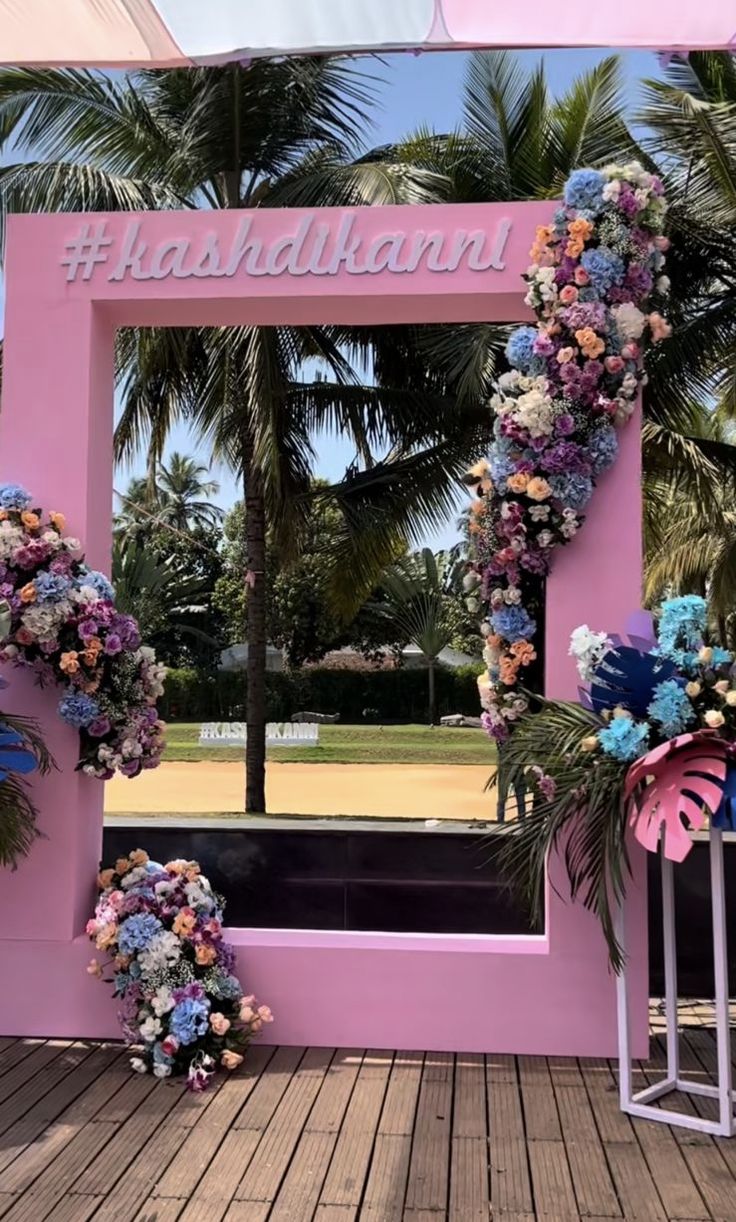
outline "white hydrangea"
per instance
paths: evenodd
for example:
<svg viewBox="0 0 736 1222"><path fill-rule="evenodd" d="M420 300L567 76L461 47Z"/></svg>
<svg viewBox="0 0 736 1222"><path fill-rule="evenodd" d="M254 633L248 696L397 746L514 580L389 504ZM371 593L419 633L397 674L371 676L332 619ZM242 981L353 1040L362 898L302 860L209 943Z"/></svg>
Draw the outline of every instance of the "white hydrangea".
<svg viewBox="0 0 736 1222"><path fill-rule="evenodd" d="M179 939L172 931L163 931L155 936L144 950L140 951L138 957L142 970L147 973L162 970L176 963L181 958L181 947Z"/></svg>
<svg viewBox="0 0 736 1222"><path fill-rule="evenodd" d="M544 389L534 388L521 395L517 401L515 417L520 426L527 430L532 438L547 436L552 434L557 413L557 407Z"/></svg>
<svg viewBox="0 0 736 1222"><path fill-rule="evenodd" d="M611 312L613 316L617 333L623 344L639 339L643 333L646 323L645 315L632 303L623 303L612 308Z"/></svg>
<svg viewBox="0 0 736 1222"><path fill-rule="evenodd" d="M578 672L583 681L589 681L593 676L594 670L610 647L611 643L606 633L602 632L593 632L587 624L577 627L571 634L570 645L568 653L576 658Z"/></svg>
<svg viewBox="0 0 736 1222"><path fill-rule="evenodd" d="M175 1003L171 989L167 986L161 986L154 995L151 1001L151 1005L156 1016L160 1018L174 1008Z"/></svg>
<svg viewBox="0 0 736 1222"><path fill-rule="evenodd" d="M140 1025L139 1032L144 1042L153 1043L162 1030L162 1025L160 1021L157 1017L150 1015Z"/></svg>

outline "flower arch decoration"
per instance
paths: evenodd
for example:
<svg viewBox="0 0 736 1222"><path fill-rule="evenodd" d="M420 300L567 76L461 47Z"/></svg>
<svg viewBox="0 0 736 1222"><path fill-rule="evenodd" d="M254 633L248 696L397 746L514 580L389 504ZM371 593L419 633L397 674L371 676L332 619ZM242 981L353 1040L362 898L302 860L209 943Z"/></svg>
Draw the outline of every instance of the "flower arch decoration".
<svg viewBox="0 0 736 1222"><path fill-rule="evenodd" d="M0 484L0 594L9 612L0 637L0 660L31 669L41 686L54 682L65 687L57 709L62 719L80 732L79 770L104 781L118 772L130 778L159 764L163 743L163 723L157 718L156 701L163 691L164 667L156 662L154 651L142 645L136 619L116 611L113 587L103 573L90 569L83 561L80 541L65 534L65 516L34 507L32 495L18 484Z"/></svg>
<svg viewBox="0 0 736 1222"><path fill-rule="evenodd" d="M648 343L664 340L672 330L657 308L668 294L669 280L662 274L668 242L662 231L666 210L662 182L637 163L574 171L565 184L562 203L549 225L539 227L530 254L533 261L526 274L526 302L537 314L537 324L513 330L505 352L511 369L498 378L491 404L495 417L491 455L471 470L467 482L476 489L471 526L475 541L472 566L466 580L470 609L486 612L481 627L487 671L478 679L485 729L502 744L528 706L519 677L535 658L536 611L555 550L570 541L584 522L583 512L599 476L616 461L619 429L630 419L643 378L642 357Z"/></svg>

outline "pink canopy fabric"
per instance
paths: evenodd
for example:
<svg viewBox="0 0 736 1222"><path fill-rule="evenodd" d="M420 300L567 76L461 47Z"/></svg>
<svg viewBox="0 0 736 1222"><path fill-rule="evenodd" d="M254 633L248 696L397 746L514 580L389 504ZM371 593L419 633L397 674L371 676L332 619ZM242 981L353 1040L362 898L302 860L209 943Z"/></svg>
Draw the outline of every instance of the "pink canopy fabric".
<svg viewBox="0 0 736 1222"><path fill-rule="evenodd" d="M7 64L124 67L180 66L235 61L269 55L493 47L613 47L661 50L727 49L736 47L736 0L623 0L602 4L552 4L547 0L529 0L516 4L492 0L0 0L0 62Z"/></svg>

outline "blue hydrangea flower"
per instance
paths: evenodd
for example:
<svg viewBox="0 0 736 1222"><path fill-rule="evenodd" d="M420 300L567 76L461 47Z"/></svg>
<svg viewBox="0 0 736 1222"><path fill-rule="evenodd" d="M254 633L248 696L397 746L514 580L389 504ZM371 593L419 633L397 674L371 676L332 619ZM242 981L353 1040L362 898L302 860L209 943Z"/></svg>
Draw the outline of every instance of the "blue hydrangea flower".
<svg viewBox="0 0 736 1222"><path fill-rule="evenodd" d="M603 204L603 189L607 181L601 172L591 169L581 169L573 172L568 178L564 188L563 195L564 201L569 207L591 211L597 211Z"/></svg>
<svg viewBox="0 0 736 1222"><path fill-rule="evenodd" d="M197 1038L206 1033L208 1027L209 1011L209 1003L205 1001L191 998L185 998L175 1006L171 1012L169 1025L171 1033L178 1039L180 1043L185 1045L195 1042Z"/></svg>
<svg viewBox="0 0 736 1222"><path fill-rule="evenodd" d="M117 997L122 997L132 981L129 973L125 971L120 971L115 973L114 978L114 988L113 995Z"/></svg>
<svg viewBox="0 0 736 1222"><path fill-rule="evenodd" d="M501 437L492 444L489 456L489 468L492 480L500 486L514 470L514 462L510 455L513 449L512 443L508 439Z"/></svg>
<svg viewBox="0 0 736 1222"><path fill-rule="evenodd" d="M114 591L110 582L104 574L95 570L88 570L82 572L78 580L80 585L92 587L96 592L99 598L110 601L114 601Z"/></svg>
<svg viewBox="0 0 736 1222"><path fill-rule="evenodd" d="M75 728L85 727L95 720L100 714L100 707L96 701L84 693L70 692L61 699L58 706L58 712L62 719Z"/></svg>
<svg viewBox="0 0 736 1222"><path fill-rule="evenodd" d="M683 733L687 726L696 719L696 713L682 685L676 679L670 679L660 683L655 687L652 701L648 704L647 712L652 721L659 725L666 736L671 738Z"/></svg>
<svg viewBox="0 0 736 1222"><path fill-rule="evenodd" d="M687 595L667 600L662 604L660 618L657 631L658 639L657 654L669 658L677 664L690 669L697 663L697 653L704 635L707 619L707 605L702 597L694 595Z"/></svg>
<svg viewBox="0 0 736 1222"><path fill-rule="evenodd" d="M504 606L491 614L491 622L495 632L512 641L531 638L536 633L536 623L522 606Z"/></svg>
<svg viewBox="0 0 736 1222"><path fill-rule="evenodd" d="M67 577L46 572L40 572L35 579L35 586L38 603L59 603L69 591L71 583Z"/></svg>
<svg viewBox="0 0 736 1222"><path fill-rule="evenodd" d="M516 329L511 335L507 343L505 351L507 359L512 366L523 372L527 372L531 367L536 355L533 351L533 346L537 336L537 331L534 327L524 326Z"/></svg>
<svg viewBox="0 0 736 1222"><path fill-rule="evenodd" d="M577 510L581 510L591 498L593 487L591 479L587 476L574 473L551 476L548 481L552 491L552 496L564 506Z"/></svg>
<svg viewBox="0 0 736 1222"><path fill-rule="evenodd" d="M616 459L619 447L616 429L612 426L605 424L593 430L588 440L587 445L592 466L594 476L598 476L601 472L612 466Z"/></svg>
<svg viewBox="0 0 736 1222"><path fill-rule="evenodd" d="M239 981L235 976L231 975L224 976L219 975L215 978L208 977L207 982L207 988L209 993L220 999L234 1000L238 1001L242 996L242 989Z"/></svg>
<svg viewBox="0 0 736 1222"><path fill-rule="evenodd" d="M625 266L621 257L614 252L604 247L584 251L580 261L582 266L589 276L591 284L596 291L603 297L614 285L619 283L623 280L625 272Z"/></svg>
<svg viewBox="0 0 736 1222"><path fill-rule="evenodd" d="M30 506L32 499L32 495L24 488L20 485L16 484L2 484L0 487L0 508L8 510L16 510L21 511L26 509Z"/></svg>
<svg viewBox="0 0 736 1222"><path fill-rule="evenodd" d="M650 725L646 722L638 722L628 717L616 717L604 728L597 735L602 748L609 755L622 762L629 762L641 756L645 751L650 731Z"/></svg>
<svg viewBox="0 0 736 1222"><path fill-rule="evenodd" d="M131 915L122 922L119 929L118 945L121 953L126 954L131 954L138 950L144 950L163 927L159 919L149 913Z"/></svg>
<svg viewBox="0 0 736 1222"><path fill-rule="evenodd" d="M716 667L732 663L733 659L733 654L729 651L716 646L714 646L712 652L712 657L711 666Z"/></svg>

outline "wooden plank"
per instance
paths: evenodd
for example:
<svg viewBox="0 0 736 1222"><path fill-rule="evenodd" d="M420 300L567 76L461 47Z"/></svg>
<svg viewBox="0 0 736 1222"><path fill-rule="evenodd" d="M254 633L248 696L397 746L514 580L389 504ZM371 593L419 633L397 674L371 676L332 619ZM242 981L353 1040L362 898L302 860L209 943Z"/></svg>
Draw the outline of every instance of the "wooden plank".
<svg viewBox="0 0 736 1222"><path fill-rule="evenodd" d="M488 1222L490 1214L489 1172L489 1150L487 1137L467 1137L459 1136L452 1138L450 1167L449 1222Z"/></svg>
<svg viewBox="0 0 736 1222"><path fill-rule="evenodd" d="M583 1215L620 1216L618 1201L587 1093L579 1076L580 1085L560 1085L552 1076L562 1132L579 1212ZM564 1075L563 1081L575 1080L573 1076Z"/></svg>
<svg viewBox="0 0 736 1222"><path fill-rule="evenodd" d="M0 1133L4 1132L16 1123L18 1119L42 1098L54 1084L79 1067L91 1050L91 1046L67 1041L48 1041L34 1049L32 1053L6 1073L0 1080Z"/></svg>
<svg viewBox="0 0 736 1222"><path fill-rule="evenodd" d="M667 1125L635 1118L633 1124L636 1135L649 1167L668 1217L672 1219L706 1219L710 1216L672 1129ZM652 1067L642 1066L644 1082L649 1085L661 1077L663 1065ZM671 1096L673 1102L678 1102L677 1097ZM665 1105L670 1107L670 1096Z"/></svg>
<svg viewBox="0 0 736 1222"><path fill-rule="evenodd" d="M535 1140L528 1142L529 1157L535 1205L538 1214L545 1217L554 1216L566 1219L577 1219L579 1215L564 1143L560 1141L546 1140Z"/></svg>
<svg viewBox="0 0 736 1222"><path fill-rule="evenodd" d="M258 1045L248 1051L248 1073L239 1072L222 1081L215 1096L190 1129L181 1147L162 1175L152 1194L155 1197L188 1199L194 1192L200 1180L216 1163L218 1152L228 1131L243 1115L250 1101L255 1099L258 1094L268 1094L277 1078L282 1093L302 1054L300 1049L279 1050L274 1054L272 1049ZM266 1072L275 1061L276 1067L274 1074L269 1078Z"/></svg>
<svg viewBox="0 0 736 1222"><path fill-rule="evenodd" d="M226 1214L238 1186L261 1140L261 1134L255 1130L232 1130L225 1135L212 1163L200 1180L182 1215L182 1222L200 1222L200 1218L206 1215L208 1219L222 1218Z"/></svg>
<svg viewBox="0 0 736 1222"><path fill-rule="evenodd" d="M273 1202L301 1135L302 1129L323 1083L335 1050L310 1048L305 1054L287 1087L258 1145L258 1157L251 1160L236 1189L235 1198L240 1201Z"/></svg>
<svg viewBox="0 0 736 1222"><path fill-rule="evenodd" d="M732 1222L736 1214L736 1183L714 1142L710 1146L694 1145L683 1148L683 1153L693 1177L698 1185L711 1217L717 1222Z"/></svg>
<svg viewBox="0 0 736 1222"><path fill-rule="evenodd" d="M226 1215L226 1222L266 1222L270 1209L270 1203L250 1201L233 1201Z"/></svg>
<svg viewBox="0 0 736 1222"><path fill-rule="evenodd" d="M365 1219L377 1219L400 1218L403 1210L410 1163L412 1140L411 1134L377 1133L361 1211L361 1222Z"/></svg>
<svg viewBox="0 0 736 1222"><path fill-rule="evenodd" d="M47 1222L85 1222L92 1217L97 1209L104 1201L104 1197L92 1197L66 1196L61 1199L53 1210L47 1216Z"/></svg>
<svg viewBox="0 0 736 1222"><path fill-rule="evenodd" d="M81 1131L35 1181L30 1190L23 1194L5 1216L11 1222L42 1222L49 1214L73 1185L79 1175L113 1136L116 1129L114 1122L90 1122Z"/></svg>
<svg viewBox="0 0 736 1222"><path fill-rule="evenodd" d="M594 1058L580 1058L578 1062L600 1137L605 1146L609 1143L636 1143L636 1138L629 1117L620 1111L618 1101L618 1087L607 1060Z"/></svg>
<svg viewBox="0 0 736 1222"><path fill-rule="evenodd" d="M625 1218L643 1218L654 1220L667 1220L667 1214L657 1190L645 1159L637 1143L622 1142L606 1144L606 1152L612 1176Z"/></svg>
<svg viewBox="0 0 736 1222"><path fill-rule="evenodd" d="M357 1207L360 1203L370 1164L375 1138L385 1099L393 1060L392 1054L381 1051L367 1051L358 1074L319 1200L320 1204Z"/></svg>
<svg viewBox="0 0 736 1222"><path fill-rule="evenodd" d="M141 1102L134 1112L118 1129L107 1145L82 1173L75 1184L74 1190L76 1194L105 1195L111 1192L115 1184L159 1129L186 1089L183 1082L161 1082L156 1080L156 1087Z"/></svg>
<svg viewBox="0 0 736 1222"><path fill-rule="evenodd" d="M460 1054L456 1056L452 1129L453 1137L483 1138L487 1139L488 1131L485 1061L481 1054Z"/></svg>
<svg viewBox="0 0 736 1222"><path fill-rule="evenodd" d="M584 1088L585 1084L577 1060L571 1057L548 1057L547 1062L552 1083L554 1088L561 1087L575 1087Z"/></svg>
<svg viewBox="0 0 736 1222"><path fill-rule="evenodd" d="M273 1052L267 1064L261 1071L260 1079L232 1123L234 1129L251 1128L261 1132L265 1130L274 1112L305 1055L305 1049L297 1047L280 1047L275 1050L262 1050Z"/></svg>
<svg viewBox="0 0 736 1222"><path fill-rule="evenodd" d="M545 1058L522 1056L518 1061L527 1140L562 1141L562 1135L550 1072Z"/></svg>
<svg viewBox="0 0 736 1222"><path fill-rule="evenodd" d="M414 1128L416 1109L424 1061L424 1053L401 1051L396 1053L391 1068L383 1106L378 1124L377 1133L384 1135L412 1135Z"/></svg>
<svg viewBox="0 0 736 1222"><path fill-rule="evenodd" d="M110 1098L130 1075L126 1055L115 1046L101 1046L75 1072L67 1076L20 1119L0 1145L0 1191L20 1192L29 1187L39 1173L95 1114L109 1102Z"/></svg>
<svg viewBox="0 0 736 1222"><path fill-rule="evenodd" d="M315 1217L315 1222L354 1222L358 1217L357 1207L350 1205L343 1206L323 1204L318 1207ZM388 1222L388 1217L384 1215L380 1216L368 1213L363 1208L360 1212L360 1222ZM432 1222L437 1222L436 1217Z"/></svg>
<svg viewBox="0 0 736 1222"><path fill-rule="evenodd" d="M37 1049L46 1044L46 1040L29 1038L16 1040L0 1051L0 1076L4 1075ZM1 1093L0 1097L4 1097Z"/></svg>
<svg viewBox="0 0 736 1222"><path fill-rule="evenodd" d="M534 1209L529 1170L529 1161L527 1145L524 1139L491 1137L490 1163L491 1205L495 1215L506 1217L506 1214L532 1214Z"/></svg>
<svg viewBox="0 0 736 1222"><path fill-rule="evenodd" d="M442 1210L447 1208L449 1177L449 1149L454 1077L453 1056L447 1053L433 1053L426 1056L418 1102L413 1145L408 1178L405 1211Z"/></svg>
<svg viewBox="0 0 736 1222"><path fill-rule="evenodd" d="M135 1222L176 1222L185 1203L175 1199L151 1198L144 1203L136 1217Z"/></svg>

